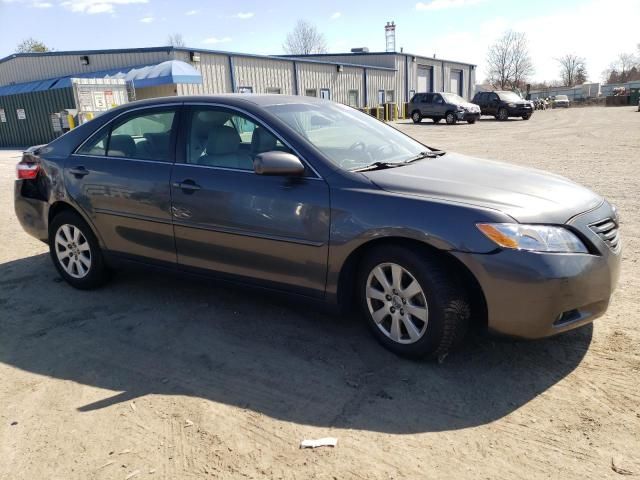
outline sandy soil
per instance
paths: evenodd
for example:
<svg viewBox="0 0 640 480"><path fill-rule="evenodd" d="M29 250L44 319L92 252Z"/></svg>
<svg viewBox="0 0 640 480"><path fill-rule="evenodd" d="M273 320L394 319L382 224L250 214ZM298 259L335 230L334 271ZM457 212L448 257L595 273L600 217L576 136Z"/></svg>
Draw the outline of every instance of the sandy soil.
<svg viewBox="0 0 640 480"><path fill-rule="evenodd" d="M429 144L445 149L551 170L588 185L620 206L625 247L621 281L608 314L589 327L537 343L478 338L440 364L400 360L379 347L357 319L333 317L287 301L190 279L139 272L120 273L109 286L94 292L77 292L59 280L43 245L24 234L15 219L12 203L15 151L0 151L0 316L0 479L285 478L309 479L358 478L561 478L565 479L618 478L626 470L640 477L640 362L638 322L640 306L640 114L629 108L586 108L536 113L529 122L484 120L475 125L399 124L399 128ZM301 439L334 436L339 439L335 449L299 450Z"/></svg>

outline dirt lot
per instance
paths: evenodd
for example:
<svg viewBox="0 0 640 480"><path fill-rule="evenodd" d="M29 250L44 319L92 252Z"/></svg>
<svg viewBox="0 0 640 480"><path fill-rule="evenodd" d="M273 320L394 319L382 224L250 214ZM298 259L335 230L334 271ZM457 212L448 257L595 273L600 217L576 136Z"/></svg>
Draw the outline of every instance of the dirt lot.
<svg viewBox="0 0 640 480"><path fill-rule="evenodd" d="M551 170L590 186L620 206L625 249L621 282L608 313L591 327L537 343L478 338L442 364L402 361L379 347L356 319L336 318L287 301L209 284L199 280L139 272L120 273L109 286L94 292L78 292L60 281L48 257L46 247L23 233L13 215L12 187L17 151L0 151L0 239L0 479L257 478L564 478L618 478L625 469L640 477L640 360L638 322L640 306L640 114L629 108L588 108L537 112L530 121L482 121L475 125L399 124L399 128L429 144L445 149ZM335 449L299 450L300 439L335 436L340 440Z"/></svg>

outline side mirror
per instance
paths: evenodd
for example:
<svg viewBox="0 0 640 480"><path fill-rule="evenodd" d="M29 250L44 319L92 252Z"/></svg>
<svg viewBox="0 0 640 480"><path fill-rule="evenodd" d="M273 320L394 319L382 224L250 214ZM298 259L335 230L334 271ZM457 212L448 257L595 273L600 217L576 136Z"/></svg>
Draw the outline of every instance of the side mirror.
<svg viewBox="0 0 640 480"><path fill-rule="evenodd" d="M289 153L278 151L269 151L257 155L254 160L254 170L256 174L274 176L304 176L305 168L301 161L294 155Z"/></svg>

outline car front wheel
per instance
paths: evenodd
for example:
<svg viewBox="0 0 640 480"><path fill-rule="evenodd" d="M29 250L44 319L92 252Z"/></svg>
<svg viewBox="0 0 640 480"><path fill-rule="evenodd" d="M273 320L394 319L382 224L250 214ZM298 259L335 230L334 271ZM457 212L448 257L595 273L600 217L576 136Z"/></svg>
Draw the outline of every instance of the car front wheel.
<svg viewBox="0 0 640 480"><path fill-rule="evenodd" d="M419 111L414 111L411 116L412 121L415 123L420 123L422 120L422 116Z"/></svg>
<svg viewBox="0 0 640 480"><path fill-rule="evenodd" d="M525 120L529 120L531 118L531 114L526 114L522 116L522 119Z"/></svg>
<svg viewBox="0 0 640 480"><path fill-rule="evenodd" d="M470 315L470 309L465 290L440 259L418 253L411 249L396 246L373 250L364 260L359 271L358 282L359 299L364 316L374 335L385 347L399 355L415 358L428 357L441 357L460 342L466 331Z"/></svg>
<svg viewBox="0 0 640 480"><path fill-rule="evenodd" d="M445 120L447 124L451 125L456 123L456 115L452 112L447 112L446 117L445 115Z"/></svg>
<svg viewBox="0 0 640 480"><path fill-rule="evenodd" d="M505 121L508 120L508 112L506 108L500 108L498 112L497 118L501 121Z"/></svg>
<svg viewBox="0 0 640 480"><path fill-rule="evenodd" d="M108 274L97 239L85 221L76 213L65 211L55 216L50 225L49 236L50 255L56 268L62 277L72 286L79 289L91 289L100 286L107 278Z"/></svg>

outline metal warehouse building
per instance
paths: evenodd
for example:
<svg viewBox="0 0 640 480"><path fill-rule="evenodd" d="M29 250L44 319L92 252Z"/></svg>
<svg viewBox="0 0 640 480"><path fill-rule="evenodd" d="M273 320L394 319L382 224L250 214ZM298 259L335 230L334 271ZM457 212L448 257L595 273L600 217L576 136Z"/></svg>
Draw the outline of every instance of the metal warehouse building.
<svg viewBox="0 0 640 480"><path fill-rule="evenodd" d="M450 91L468 98L473 95L472 87L475 83L475 65L401 53L386 52L374 53L364 52L303 56L271 56L171 47L151 48L14 54L0 60L0 147L29 145L49 142L58 135L51 123L51 115L61 111L77 109L78 100L71 91L72 79L126 79L136 99L165 96L225 93L276 93L322 97L360 108L376 107L383 104L403 104L417 91Z"/></svg>

